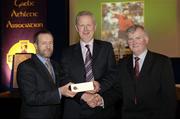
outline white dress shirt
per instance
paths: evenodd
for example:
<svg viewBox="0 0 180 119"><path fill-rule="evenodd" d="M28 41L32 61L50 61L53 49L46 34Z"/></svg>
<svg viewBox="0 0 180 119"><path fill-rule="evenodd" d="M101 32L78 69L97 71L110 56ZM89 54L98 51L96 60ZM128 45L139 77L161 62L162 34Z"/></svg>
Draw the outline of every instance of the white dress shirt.
<svg viewBox="0 0 180 119"><path fill-rule="evenodd" d="M139 57L140 58L139 61L139 73L141 70L142 66L144 62L145 57L146 57L147 52L147 48L145 51L138 56L133 55L133 67L135 67L135 57Z"/></svg>
<svg viewBox="0 0 180 119"><path fill-rule="evenodd" d="M93 38L90 42L86 43L81 40L80 39L80 44L83 58L84 63L85 61L87 49L87 48L84 46L89 45L90 50L91 54L92 57L93 55L93 44L94 40Z"/></svg>

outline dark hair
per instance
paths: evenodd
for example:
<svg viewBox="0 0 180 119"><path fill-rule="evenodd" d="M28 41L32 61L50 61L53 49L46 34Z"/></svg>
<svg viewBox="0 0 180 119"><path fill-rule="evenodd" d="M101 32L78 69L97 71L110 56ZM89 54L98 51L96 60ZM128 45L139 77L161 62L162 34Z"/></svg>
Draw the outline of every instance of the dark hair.
<svg viewBox="0 0 180 119"><path fill-rule="evenodd" d="M144 31L144 27L140 25L135 24L135 25L130 26L126 31L127 35L129 33L133 33L134 32L138 29L140 29Z"/></svg>
<svg viewBox="0 0 180 119"><path fill-rule="evenodd" d="M41 34L49 34L53 36L51 32L49 30L45 29L41 30L35 33L33 38L33 42L37 44L38 44L38 36Z"/></svg>
<svg viewBox="0 0 180 119"><path fill-rule="evenodd" d="M79 18L79 17L87 15L87 16L91 16L93 19L94 24L96 24L95 18L92 12L88 11L82 11L78 12L78 14L76 15L76 19L75 23L77 26Z"/></svg>

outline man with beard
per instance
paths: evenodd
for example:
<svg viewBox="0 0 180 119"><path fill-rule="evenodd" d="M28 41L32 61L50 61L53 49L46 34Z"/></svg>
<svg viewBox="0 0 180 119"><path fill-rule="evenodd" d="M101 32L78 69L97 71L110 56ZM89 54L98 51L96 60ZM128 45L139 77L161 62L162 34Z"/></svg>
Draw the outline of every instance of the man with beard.
<svg viewBox="0 0 180 119"><path fill-rule="evenodd" d="M60 82L60 70L58 64L50 59L51 56L53 52L53 37L51 33L47 30L43 30L38 32L34 35L34 45L36 49L37 54L32 56L31 58L23 62L18 66L17 77L19 89L22 97L22 101L21 116L22 119L59 119L60 117L60 103L62 95L69 97L74 97L75 93L70 91L69 88L70 83L67 84L61 87L59 86Z"/></svg>

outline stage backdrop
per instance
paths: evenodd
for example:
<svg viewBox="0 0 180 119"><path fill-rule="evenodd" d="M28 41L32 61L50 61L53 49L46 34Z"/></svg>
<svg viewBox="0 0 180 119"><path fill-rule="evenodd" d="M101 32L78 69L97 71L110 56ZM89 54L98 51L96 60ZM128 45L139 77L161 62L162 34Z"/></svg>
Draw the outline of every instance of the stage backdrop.
<svg viewBox="0 0 180 119"><path fill-rule="evenodd" d="M135 5L137 6L141 4L139 7L135 7L135 11L139 10L142 11L138 17L140 18L140 22L139 23L144 19L144 25L147 30L149 34L151 39L150 38L149 48L157 52L167 55L171 57L180 57L180 36L178 32L179 29L178 26L180 27L178 24L180 20L178 0L69 0L70 16L70 23L69 27L70 37L70 44L75 44L78 40L78 35L74 27L75 16L79 11L84 10L88 10L94 13L97 23L97 32L95 33L95 37L103 40L103 36L102 33L103 29L102 24L103 24L102 20L103 16L102 13L102 9L105 5L111 8L115 5L115 6L124 4L125 6L117 9L120 9L124 7L130 8L126 3L129 2L130 4L134 4L133 2L139 3ZM131 13L133 11L131 8ZM117 10L112 10L115 11L119 11ZM136 19L135 17L132 19Z"/></svg>
<svg viewBox="0 0 180 119"><path fill-rule="evenodd" d="M1 8L2 12L1 21L1 31L2 29L1 36L1 75L2 85L5 85L6 87L10 87L10 84L12 76L12 70L13 56L17 53L34 53L36 52L33 44L33 34L41 29L45 28L46 26L46 18L47 0L4 0L0 3L2 3Z"/></svg>

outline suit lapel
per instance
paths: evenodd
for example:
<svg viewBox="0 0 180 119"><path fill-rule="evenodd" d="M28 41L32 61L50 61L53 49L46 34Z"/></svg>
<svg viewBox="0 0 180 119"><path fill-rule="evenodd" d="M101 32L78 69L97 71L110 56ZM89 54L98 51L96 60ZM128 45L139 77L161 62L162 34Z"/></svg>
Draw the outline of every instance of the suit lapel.
<svg viewBox="0 0 180 119"><path fill-rule="evenodd" d="M58 80L60 76L58 75L60 75L58 70L61 70L59 69L58 69L55 63L51 60L51 63L53 67L55 78L55 84L58 85L60 84L59 80ZM53 79L52 78L52 80L53 80Z"/></svg>
<svg viewBox="0 0 180 119"><path fill-rule="evenodd" d="M153 59L152 53L149 51L148 51L146 56L144 60L144 63L143 63L139 76L140 74L140 79L142 79L148 72L152 65ZM133 57L131 54L127 59L127 63L128 71L131 77L131 79L132 79L136 78L133 76L135 76L133 68Z"/></svg>
<svg viewBox="0 0 180 119"><path fill-rule="evenodd" d="M73 59L73 63L76 67L76 71L77 70L80 77L78 81L83 82L85 81L85 71L84 62L81 49L80 43L79 43L74 47L73 52L73 57L72 55Z"/></svg>
<svg viewBox="0 0 180 119"><path fill-rule="evenodd" d="M133 56L131 54L128 58L127 56L127 64L126 64L128 69L129 77L130 75L131 79L135 79L135 77L133 67Z"/></svg>
<svg viewBox="0 0 180 119"><path fill-rule="evenodd" d="M53 80L50 74L49 73L49 72L45 66L38 58L36 55L33 55L32 58L35 63L37 68L36 68L41 76L45 78L43 79L47 79L47 76L49 80L46 80L52 83L53 84L54 84Z"/></svg>
<svg viewBox="0 0 180 119"><path fill-rule="evenodd" d="M93 47L93 62L95 62L96 59L99 53L101 48L97 41L98 40L94 40ZM93 64L94 64L94 63L93 63Z"/></svg>
<svg viewBox="0 0 180 119"><path fill-rule="evenodd" d="M148 50L146 57L145 57L143 65L140 72L140 79L142 79L145 75L146 77L146 75L151 67L153 62L153 57L151 52L149 51Z"/></svg>

